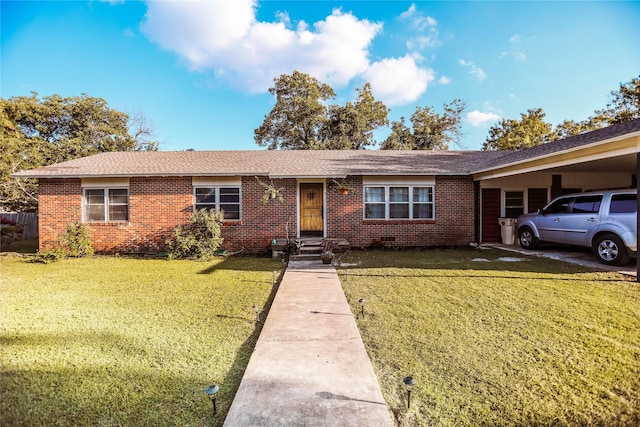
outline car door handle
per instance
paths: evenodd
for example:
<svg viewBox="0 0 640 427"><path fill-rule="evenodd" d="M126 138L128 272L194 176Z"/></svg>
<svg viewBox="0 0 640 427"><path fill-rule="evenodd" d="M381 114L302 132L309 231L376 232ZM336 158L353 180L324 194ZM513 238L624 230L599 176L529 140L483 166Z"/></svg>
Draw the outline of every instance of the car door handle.
<svg viewBox="0 0 640 427"><path fill-rule="evenodd" d="M554 222L561 222L562 220L562 218L556 218L555 217Z"/></svg>
<svg viewBox="0 0 640 427"><path fill-rule="evenodd" d="M587 221L590 222L597 222L597 218L588 218Z"/></svg>

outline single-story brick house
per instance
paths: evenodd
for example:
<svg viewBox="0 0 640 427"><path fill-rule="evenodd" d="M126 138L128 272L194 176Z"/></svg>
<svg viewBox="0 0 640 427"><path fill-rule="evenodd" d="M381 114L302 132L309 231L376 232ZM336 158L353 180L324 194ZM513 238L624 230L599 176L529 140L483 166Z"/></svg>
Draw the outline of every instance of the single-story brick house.
<svg viewBox="0 0 640 427"><path fill-rule="evenodd" d="M201 207L222 209L226 213L223 227L224 247L231 249L245 248L247 252L267 252L273 238L316 236L346 239L354 248L382 244L393 246L448 246L500 241L499 217L514 217L541 207L554 197L569 191L637 186L638 155L640 144L640 119L518 152L456 151L385 151L371 150L349 151L242 151L120 152L106 153L17 173L16 177L39 179L39 234L41 250L53 246L70 221L88 222L96 250L106 252L160 252L176 225L187 221L193 211ZM275 199L262 204L266 183L279 190L283 203ZM352 191L342 195L341 186L349 187Z"/></svg>

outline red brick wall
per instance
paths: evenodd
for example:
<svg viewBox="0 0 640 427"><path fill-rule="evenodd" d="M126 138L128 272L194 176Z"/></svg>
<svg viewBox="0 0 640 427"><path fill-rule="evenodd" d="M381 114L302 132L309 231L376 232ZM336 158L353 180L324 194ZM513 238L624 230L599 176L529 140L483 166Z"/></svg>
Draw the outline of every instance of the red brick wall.
<svg viewBox="0 0 640 427"><path fill-rule="evenodd" d="M41 251L58 245L59 237L66 229L68 223L73 222L78 222L82 220L82 191L80 179L39 179L38 211L39 221L39 246Z"/></svg>
<svg viewBox="0 0 640 427"><path fill-rule="evenodd" d="M328 181L326 199L327 236L345 238L355 247L366 247L381 241L388 246L424 246L465 245L473 241L474 217L473 183L470 177L436 177L435 194L435 221L391 220L393 221L363 220L362 178L358 176L350 176L344 182L356 190L346 196L337 192L332 181ZM193 210L191 177L170 177L166 178L131 178L129 192L129 223L93 223L89 225L95 249L100 252L157 252L165 249L164 243L177 224L186 222ZM280 190L285 200L283 205L276 199L262 206L261 199L264 189L253 176L242 178L242 213L240 221L226 221L223 226L224 247L233 251L243 247L248 252L266 252L273 238L284 239L288 228L289 237L295 237L297 232L297 181L293 179L272 179L260 176L261 182L270 182ZM42 179L40 183L40 248L45 249L56 245L68 222L82 220L82 190L80 179Z"/></svg>
<svg viewBox="0 0 640 427"><path fill-rule="evenodd" d="M358 190L354 193L343 195L335 191L330 184L327 194L327 237L345 237L353 247L365 247L378 244L389 246L443 246L466 245L474 241L474 201L473 182L470 177L438 176L434 187L435 216L434 220L363 220L363 198L361 177L347 177L347 184Z"/></svg>
<svg viewBox="0 0 640 427"><path fill-rule="evenodd" d="M271 180L265 176L258 177L261 182L273 184L280 192L284 198L284 204L280 203L277 199L271 200L264 205L260 202L265 189L253 176L242 177L242 194L241 198L242 206L241 221L228 221L224 223L223 228L224 246L230 250L237 250L244 247L246 251L258 253L265 252L269 249L273 238L282 239L286 237L287 223L288 227L289 237L295 237L297 232L297 179L275 179Z"/></svg>
<svg viewBox="0 0 640 427"><path fill-rule="evenodd" d="M97 223L90 223L89 228L94 248L97 252L157 252L165 249L165 242L177 224L186 222L192 210L192 194L191 177L175 177L173 178L131 178L129 190L129 222ZM69 222L82 221L82 191L80 179L41 179L39 186L39 206L40 246L41 250L56 246L59 238L64 232Z"/></svg>

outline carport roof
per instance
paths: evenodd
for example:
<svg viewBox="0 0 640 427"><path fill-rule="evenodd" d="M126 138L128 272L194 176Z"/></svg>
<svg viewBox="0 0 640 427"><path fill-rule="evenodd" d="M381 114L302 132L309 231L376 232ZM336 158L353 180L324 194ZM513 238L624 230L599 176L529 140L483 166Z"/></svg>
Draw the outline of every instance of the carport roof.
<svg viewBox="0 0 640 427"><path fill-rule="evenodd" d="M635 136L640 136L640 119L634 120L613 125L597 130L522 150L503 152L503 155L489 160L479 169L475 173L482 172L496 168L542 158L559 153L566 152L586 147L590 145L595 145Z"/></svg>

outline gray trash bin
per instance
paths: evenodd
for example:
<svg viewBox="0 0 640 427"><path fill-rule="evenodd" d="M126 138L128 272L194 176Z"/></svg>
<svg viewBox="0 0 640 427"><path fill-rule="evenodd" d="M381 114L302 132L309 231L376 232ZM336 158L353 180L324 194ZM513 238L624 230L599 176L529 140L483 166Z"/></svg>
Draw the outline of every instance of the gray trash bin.
<svg viewBox="0 0 640 427"><path fill-rule="evenodd" d="M498 218L498 221L501 227L501 235L502 243L505 244L511 245L515 244L515 232L517 220L514 218Z"/></svg>

